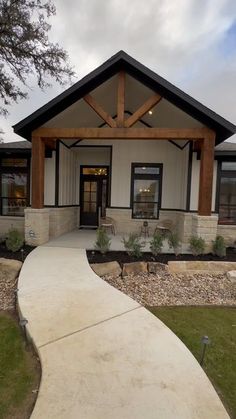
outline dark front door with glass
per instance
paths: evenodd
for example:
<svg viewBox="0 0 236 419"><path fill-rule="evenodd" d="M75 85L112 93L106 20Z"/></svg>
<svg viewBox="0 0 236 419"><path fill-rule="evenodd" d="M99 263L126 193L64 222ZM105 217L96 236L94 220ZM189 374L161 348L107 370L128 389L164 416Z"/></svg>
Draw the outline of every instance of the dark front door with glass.
<svg viewBox="0 0 236 419"><path fill-rule="evenodd" d="M81 227L97 227L99 224L99 215L104 218L107 204L108 178L108 167L87 167L83 166L81 169L81 178L80 201L80 223Z"/></svg>

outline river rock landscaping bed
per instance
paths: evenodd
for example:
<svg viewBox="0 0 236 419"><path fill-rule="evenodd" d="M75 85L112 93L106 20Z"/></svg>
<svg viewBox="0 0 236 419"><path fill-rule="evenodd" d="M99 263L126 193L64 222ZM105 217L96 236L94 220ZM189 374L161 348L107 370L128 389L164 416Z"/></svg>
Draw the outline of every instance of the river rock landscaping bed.
<svg viewBox="0 0 236 419"><path fill-rule="evenodd" d="M22 264L23 263L17 260L13 260L2 258L0 258L0 310L5 310L11 311L15 310L16 297L16 293L18 277Z"/></svg>
<svg viewBox="0 0 236 419"><path fill-rule="evenodd" d="M226 272L198 271L176 272L171 272L167 264L148 262L136 262L123 264L122 270L117 262L109 262L102 264L91 264L92 269L107 282L143 305L148 306L183 305L236 305L236 276Z"/></svg>

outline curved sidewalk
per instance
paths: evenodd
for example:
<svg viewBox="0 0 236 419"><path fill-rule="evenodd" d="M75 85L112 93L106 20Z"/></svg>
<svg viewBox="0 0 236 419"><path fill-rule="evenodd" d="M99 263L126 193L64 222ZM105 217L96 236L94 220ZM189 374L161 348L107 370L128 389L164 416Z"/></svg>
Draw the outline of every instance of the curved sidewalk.
<svg viewBox="0 0 236 419"><path fill-rule="evenodd" d="M104 282L90 269L84 249L42 246L35 249L27 258L20 273L18 299L21 314L28 319L28 331L33 339L41 360L42 368L42 378L38 398L31 419L37 419L180 419L224 419L229 418L220 400L205 374L195 359L179 339L160 321L139 304Z"/></svg>

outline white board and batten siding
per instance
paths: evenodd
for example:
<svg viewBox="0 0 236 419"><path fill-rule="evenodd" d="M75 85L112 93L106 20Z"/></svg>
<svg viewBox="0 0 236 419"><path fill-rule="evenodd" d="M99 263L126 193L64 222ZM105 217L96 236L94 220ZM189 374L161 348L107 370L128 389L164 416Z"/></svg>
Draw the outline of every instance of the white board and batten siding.
<svg viewBox="0 0 236 419"><path fill-rule="evenodd" d="M189 146L186 146L182 151L168 141L136 140L130 140L102 140L98 141L86 140L82 142L84 146L89 145L112 146L112 165L111 188L111 206L118 207L130 207L131 171L131 163L163 163L162 193L162 207L172 209L180 208L184 210L186 205L187 184L188 162ZM79 167L83 164L92 164L90 165L101 164L110 164L109 149L103 148L98 152L98 148L84 148L77 147L77 176L79 179Z"/></svg>

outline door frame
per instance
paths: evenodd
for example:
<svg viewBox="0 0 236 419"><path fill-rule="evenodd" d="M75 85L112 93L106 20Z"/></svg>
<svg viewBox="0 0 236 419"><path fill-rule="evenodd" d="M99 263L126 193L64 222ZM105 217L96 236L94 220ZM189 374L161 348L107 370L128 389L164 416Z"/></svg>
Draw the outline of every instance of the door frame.
<svg viewBox="0 0 236 419"><path fill-rule="evenodd" d="M79 199L80 205L80 227L81 225L81 219L82 205L83 193L83 189L82 184L83 186L83 180L85 180L92 181L93 179L97 180L106 178L107 180L107 190L106 203L106 207L110 206L109 205L110 193L110 169L109 165L94 164L90 165L81 165L80 168L80 201ZM101 175L103 176L95 175L88 175L90 174L83 175L83 169L86 168L106 168L107 170L107 175ZM98 203L99 203L97 198L97 227L99 223L99 207ZM99 192L98 187L97 192L98 193Z"/></svg>

